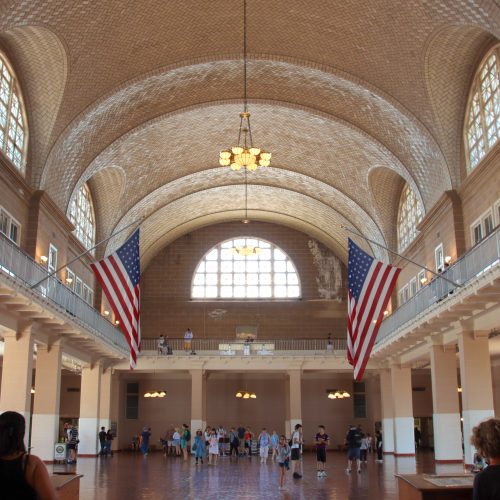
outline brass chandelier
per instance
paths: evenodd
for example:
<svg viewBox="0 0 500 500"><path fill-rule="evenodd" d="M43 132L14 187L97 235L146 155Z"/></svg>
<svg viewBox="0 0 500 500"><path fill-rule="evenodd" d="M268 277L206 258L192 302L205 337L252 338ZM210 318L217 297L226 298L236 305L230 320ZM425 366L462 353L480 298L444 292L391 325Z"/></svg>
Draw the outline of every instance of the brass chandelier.
<svg viewBox="0 0 500 500"><path fill-rule="evenodd" d="M327 397L330 399L339 399L348 398L351 396L350 395L347 391L343 390L333 389L329 389L325 392L327 392Z"/></svg>
<svg viewBox="0 0 500 500"><path fill-rule="evenodd" d="M270 165L271 153L253 146L253 142L250 121L250 113L248 112L247 97L247 25L246 0L244 0L244 48L243 52L244 72L244 110L240 114L240 121L238 139L238 145L225 150L221 151L219 157L219 162L221 166L227 166L236 171L245 168L250 171L254 171L261 167L265 167Z"/></svg>

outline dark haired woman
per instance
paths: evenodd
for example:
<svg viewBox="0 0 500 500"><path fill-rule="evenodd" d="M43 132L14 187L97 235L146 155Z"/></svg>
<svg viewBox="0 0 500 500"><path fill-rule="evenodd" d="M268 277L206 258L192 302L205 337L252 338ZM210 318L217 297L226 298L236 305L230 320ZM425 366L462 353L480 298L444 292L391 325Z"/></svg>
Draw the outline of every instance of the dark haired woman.
<svg viewBox="0 0 500 500"><path fill-rule="evenodd" d="M477 450L481 456L488 460L489 466L478 473L474 479L473 500L495 500L500 498L500 420L492 418L482 422L472 430L471 443Z"/></svg>
<svg viewBox="0 0 500 500"><path fill-rule="evenodd" d="M8 411L0 414L0 471L1 499L6 500L21 500L36 499L51 500L59 498L50 480L46 467L38 457L27 454L24 443L25 425L25 418L17 412Z"/></svg>

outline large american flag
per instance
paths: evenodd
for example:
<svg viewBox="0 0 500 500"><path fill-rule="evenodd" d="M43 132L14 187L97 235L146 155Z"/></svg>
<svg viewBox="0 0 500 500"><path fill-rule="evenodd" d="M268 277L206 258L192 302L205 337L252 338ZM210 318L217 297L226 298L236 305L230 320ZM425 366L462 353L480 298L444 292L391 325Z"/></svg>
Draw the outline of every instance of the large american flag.
<svg viewBox="0 0 500 500"><path fill-rule="evenodd" d="M137 229L130 237L117 251L91 266L110 304L130 347L130 368L135 369L137 361L137 356L140 349L140 290L139 286L140 276L139 229Z"/></svg>
<svg viewBox="0 0 500 500"><path fill-rule="evenodd" d="M388 265L376 260L359 248L350 238L348 244L348 316L347 357L349 362L354 368L354 379L357 381L361 380L387 306L390 297L401 269Z"/></svg>

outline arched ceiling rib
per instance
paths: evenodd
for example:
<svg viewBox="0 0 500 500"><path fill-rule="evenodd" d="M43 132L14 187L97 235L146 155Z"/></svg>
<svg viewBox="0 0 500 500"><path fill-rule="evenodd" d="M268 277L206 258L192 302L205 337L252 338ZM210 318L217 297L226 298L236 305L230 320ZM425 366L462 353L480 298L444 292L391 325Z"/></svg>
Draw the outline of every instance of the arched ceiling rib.
<svg viewBox="0 0 500 500"><path fill-rule="evenodd" d="M144 128L156 135L165 134L160 144L152 135L144 146L143 157L154 156L157 148L172 148L175 152L165 154L170 158L178 158L177 151L181 146L191 151L210 146L201 162L194 165L197 159L191 154L189 165L190 170L212 167L217 158L218 149L234 141L241 105L204 101L211 96L239 95L241 77L233 68L235 61L222 60L186 67L147 77L131 84L98 103L78 119L58 141L51 153L43 178L43 185L64 210L69 202L68 196L87 166L99 156L101 161L123 141L123 137L139 136ZM251 105L255 140L269 140L275 157L282 156L284 162L292 164L296 161L291 148L285 149L286 144L274 136L282 129L284 135L295 134L307 155L320 151L332 162L337 154L339 134L343 139L347 136L338 132L325 137L329 120L357 131L357 144L350 152L354 164L359 155L369 155L363 144L379 143L381 149L385 149L387 158L393 156L406 166L423 195L426 205L433 205L442 190L451 188L451 184L444 157L426 129L393 102L356 82L314 68L278 61L260 60L251 63L249 71L257 81L269 80L265 75L271 75L275 84L262 84L262 97L267 96L266 101ZM62 184L55 184L54 179L64 166ZM178 124L170 137L165 133L177 119ZM133 143L123 147L128 153L138 146ZM285 106L292 110L285 116ZM109 127L109 120L116 126ZM327 163L321 167L327 171Z"/></svg>
<svg viewBox="0 0 500 500"><path fill-rule="evenodd" d="M186 231L185 224L189 222L191 230L225 220L241 220L244 216L244 186L226 186L210 189L183 197L155 211L141 225L141 264L145 267L155 254L181 234L178 230L179 225ZM340 226L353 224L333 209L314 199L286 189L264 186L249 186L248 201L248 210L250 219L267 221L290 226L307 234L312 234L328 244L346 263L347 253L347 233ZM387 259L385 252L375 245L371 250L364 240L360 240L360 245L381 259ZM107 253L119 246L128 236L125 232L113 239L108 246Z"/></svg>
<svg viewBox="0 0 500 500"><path fill-rule="evenodd" d="M248 198L250 207L252 203L252 192L259 187L256 184L273 189L281 189L283 185L291 192L300 193L309 199L311 203L318 202L335 211L343 217L351 225L362 231L367 237L383 243L384 236L371 216L346 195L334 188L320 181L293 172L275 168L267 168L248 176L249 189ZM130 209L119 222L115 220L117 231L143 216L150 216L170 204L184 197L207 191L212 195L216 192L216 187L223 187L231 198L239 199L239 208L244 208L244 199L241 199L244 179L242 172L232 172L222 167L208 171L189 175L165 185L146 196ZM275 213L275 221L279 216L281 208L281 201L271 196L265 205L268 211ZM219 209L215 201L204 195L205 211L209 213ZM302 206L293 206L288 209L294 217L300 219L302 215ZM119 243L109 243L110 248L115 248Z"/></svg>

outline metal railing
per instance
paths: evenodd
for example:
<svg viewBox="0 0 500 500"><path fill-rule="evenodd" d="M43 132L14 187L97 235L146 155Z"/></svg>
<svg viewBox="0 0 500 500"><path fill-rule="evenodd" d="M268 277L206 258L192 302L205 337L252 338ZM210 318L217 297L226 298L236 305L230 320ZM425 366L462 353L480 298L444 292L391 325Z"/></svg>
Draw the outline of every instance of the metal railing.
<svg viewBox="0 0 500 500"><path fill-rule="evenodd" d="M283 352L288 351L303 353L304 351L315 352L329 352L345 354L346 348L346 339L332 339L330 348L328 345L327 339L260 339L248 344L251 347L257 345L272 345L274 352L279 351ZM241 348L246 345L244 341L235 340L233 336L232 340L228 338L212 339L193 339L192 344L192 349L196 352L215 351L219 352L221 345L229 345L233 346L236 344L241 345ZM152 352L157 353L158 349L158 339L144 338L141 342L141 351L142 355L151 355ZM167 341L174 354L184 351L184 339L180 338L168 338ZM252 353L255 352L252 348Z"/></svg>
<svg viewBox="0 0 500 500"><path fill-rule="evenodd" d="M416 293L413 297L403 304L382 322L375 345L392 333L415 318L433 305L459 290L451 283L437 277ZM453 282L463 285L500 264L500 231L498 227L495 231L469 251L455 263L441 274Z"/></svg>
<svg viewBox="0 0 500 500"><path fill-rule="evenodd" d="M34 289L29 288L47 276L47 269L38 264L28 255L2 234L0 232L0 273L26 288L27 294L33 294L43 300L51 302L62 312L69 314L72 320L101 340L117 348L127 355L129 351L127 342L122 332L99 314L99 312L92 307L55 277L51 277L44 281Z"/></svg>

